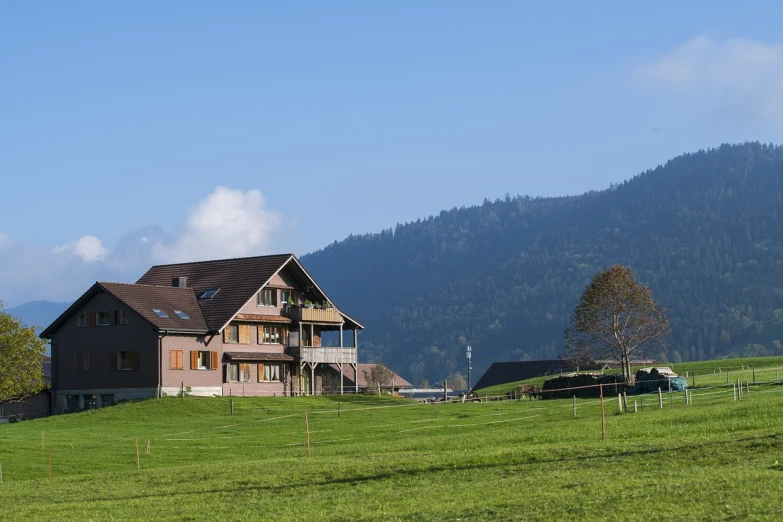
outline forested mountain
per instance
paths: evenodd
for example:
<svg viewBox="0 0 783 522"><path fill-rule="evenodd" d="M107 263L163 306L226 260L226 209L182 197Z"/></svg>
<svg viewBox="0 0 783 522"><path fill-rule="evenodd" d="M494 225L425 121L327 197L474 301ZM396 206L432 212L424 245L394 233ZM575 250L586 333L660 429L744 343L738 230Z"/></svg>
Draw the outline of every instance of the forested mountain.
<svg viewBox="0 0 783 522"><path fill-rule="evenodd" d="M560 198L509 197L469 208L459 208L375 234L352 236L302 258L305 265L339 305L368 327L359 339L363 360L382 360L413 381L441 378L458 370L465 375L465 345L473 345L475 376L493 361L556 358L563 351L563 331L581 293L593 274L613 263L628 264L670 314L672 328L670 347L658 357L676 361L710 358L729 352L739 355L783 354L779 338L770 338L776 309L783 307L783 148L751 143L683 155L607 190Z"/></svg>

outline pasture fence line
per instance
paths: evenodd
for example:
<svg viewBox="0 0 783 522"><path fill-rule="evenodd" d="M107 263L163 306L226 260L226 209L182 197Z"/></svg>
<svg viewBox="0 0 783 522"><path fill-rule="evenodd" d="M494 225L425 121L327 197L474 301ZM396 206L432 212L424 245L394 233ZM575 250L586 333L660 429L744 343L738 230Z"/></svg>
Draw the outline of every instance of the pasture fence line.
<svg viewBox="0 0 783 522"><path fill-rule="evenodd" d="M301 410L283 415L250 419L243 418L236 422L153 436L146 439L144 455L149 457L152 440L162 445L156 455L183 448L193 449L192 444L176 445L178 441L201 442L214 450L216 445L222 445L230 449L238 447L250 449L267 448L294 448L305 444L309 459L312 447L366 439L390 439L423 431L426 437L434 430L444 433L454 430L548 418L565 419L594 414L594 407L601 405L602 423L602 440L607 440L607 428L617 427L616 421L607 425L604 415L608 414L605 402L606 397L579 399L573 394L570 400L550 400L530 402L519 399L512 401L505 395L484 396L484 402L467 404L458 400L442 402L444 416L436 414L438 403L434 404L432 413L420 418L369 423L361 428L365 433L347 437L329 436L341 431L340 427L329 428L328 424L321 429L310 426L314 415L329 413L335 414L339 425L346 416L372 421L376 417L372 414L404 408L427 407L426 403L417 402L352 408L341 408L340 400L334 409ZM743 393L783 393L783 382L777 380L750 382L738 382L732 384L686 389L682 395L684 404L691 406L727 399L738 401ZM655 395L659 397L659 408L663 407L661 390L635 395L632 409L628 408L625 397L618 397L617 416L631 411L637 414L644 410L644 398L652 399L647 406L654 404ZM41 433L40 448L48 450L47 478L51 477L53 452L60 448L56 432ZM141 471L139 437L125 437L79 447L76 452L116 445L116 440L134 440L137 471ZM292 421L303 417L305 421L304 431L286 429L286 418ZM269 444L247 444L246 438L258 439L259 434L274 436ZM270 430L247 432L251 426L269 423ZM266 410L271 413L270 408L238 408L237 412L246 414L256 410ZM580 386L550 391L578 390L595 386ZM304 443L296 440L299 432L303 435ZM227 432L216 436L208 435L215 431ZM606 385L598 385L600 394ZM527 405L520 409L519 402ZM493 398L498 404L491 404ZM206 435L192 437L186 435Z"/></svg>

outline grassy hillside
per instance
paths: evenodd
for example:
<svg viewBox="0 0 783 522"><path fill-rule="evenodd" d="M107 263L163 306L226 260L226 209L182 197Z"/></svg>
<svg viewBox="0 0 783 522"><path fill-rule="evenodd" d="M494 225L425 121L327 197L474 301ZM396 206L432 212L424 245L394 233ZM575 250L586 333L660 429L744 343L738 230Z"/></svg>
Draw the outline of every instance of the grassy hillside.
<svg viewBox="0 0 783 522"><path fill-rule="evenodd" d="M734 382L738 379L742 381L753 380L754 374L757 381L773 380L783 376L783 357L760 357L754 358L720 359L708 361L698 361L673 364L663 362L660 366L667 366L683 377L688 376L688 385L690 388L695 381L695 388L702 388ZM497 396L516 389L521 384L543 385L544 381L552 377L551 375L506 383L475 390L480 396ZM621 370L610 370L605 373L615 373ZM634 367L633 371L637 370L641 367ZM691 380L695 373L696 380Z"/></svg>
<svg viewBox="0 0 783 522"><path fill-rule="evenodd" d="M394 399L351 398L341 400L326 398L273 399L235 398L232 416L229 399L170 398L122 405L103 410L0 426L0 453L4 482L0 486L2 517L21 520L152 519L203 520L221 519L336 520L616 519L645 521L664 513L669 520L717 519L776 520L782 516L779 487L783 471L782 388L757 386L743 402L735 402L728 393L696 395L693 407L677 401L661 410L648 406L636 414L617 415L615 403L607 403L607 441L601 442L598 402L580 399L576 418L572 414L571 401L490 402L425 406ZM309 421L312 456L306 457L305 411ZM140 441L140 472L136 470L135 439ZM50 451L53 477L46 479ZM143 454L149 438L151 453Z"/></svg>

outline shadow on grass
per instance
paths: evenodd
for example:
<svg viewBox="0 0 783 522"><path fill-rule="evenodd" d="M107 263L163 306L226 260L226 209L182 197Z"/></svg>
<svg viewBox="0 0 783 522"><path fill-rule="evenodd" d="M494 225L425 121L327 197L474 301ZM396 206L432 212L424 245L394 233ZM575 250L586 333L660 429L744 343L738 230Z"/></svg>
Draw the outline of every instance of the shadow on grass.
<svg viewBox="0 0 783 522"><path fill-rule="evenodd" d="M136 500L163 497L185 496L209 494L233 494L251 491L261 493L276 493L300 489L311 490L315 488L344 485L352 486L397 478L410 478L442 473L453 473L463 471L479 471L502 468L512 468L530 465L551 464L566 464L575 469L581 464L597 459L613 459L664 454L677 451L677 459L687 458L687 453L694 452L703 457L705 448L712 447L716 451L723 446L730 446L730 453L737 454L737 445L745 446L747 450L756 450L760 447L769 448L783 448L783 434L772 434L762 436L669 447L661 447L647 448L629 451L602 451L592 454L524 460L512 457L500 459L496 462L481 462L462 464L446 464L421 468L398 468L372 474L309 480L279 485L260 485L247 481L242 481L231 487L186 491L178 491L110 497L91 498L90 502L110 502ZM66 498L54 500L53 504L71 502ZM783 472L783 466L776 465L768 468Z"/></svg>

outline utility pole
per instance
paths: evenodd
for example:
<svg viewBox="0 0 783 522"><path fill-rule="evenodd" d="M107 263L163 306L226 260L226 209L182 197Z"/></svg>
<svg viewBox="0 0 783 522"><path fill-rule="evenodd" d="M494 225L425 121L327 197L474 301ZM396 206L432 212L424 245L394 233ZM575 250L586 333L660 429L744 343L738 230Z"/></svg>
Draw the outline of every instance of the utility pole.
<svg viewBox="0 0 783 522"><path fill-rule="evenodd" d="M472 349L470 345L468 345L467 348L466 356L468 364L468 393L471 389L471 382L472 360Z"/></svg>

